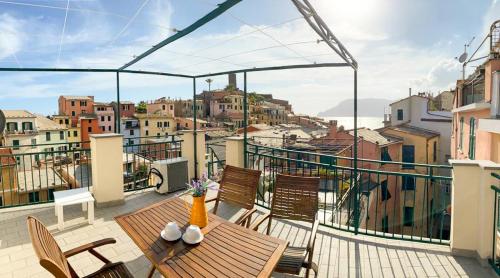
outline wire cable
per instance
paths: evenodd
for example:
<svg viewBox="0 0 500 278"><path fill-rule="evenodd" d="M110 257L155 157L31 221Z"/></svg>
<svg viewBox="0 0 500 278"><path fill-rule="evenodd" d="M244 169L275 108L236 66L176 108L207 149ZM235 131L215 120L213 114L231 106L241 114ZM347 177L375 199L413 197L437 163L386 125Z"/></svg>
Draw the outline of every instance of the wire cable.
<svg viewBox="0 0 500 278"><path fill-rule="evenodd" d="M136 11L132 17L131 17L127 23L117 35L107 44L108 46L114 44L117 39L126 31L135 20L140 13L143 9L149 2L151 0L144 0L142 4Z"/></svg>
<svg viewBox="0 0 500 278"><path fill-rule="evenodd" d="M66 27L68 15L68 11L70 2L70 0L67 0L67 2L65 14L63 26L61 34L59 46L57 59L56 62L56 67L60 66L59 65L61 52L65 34Z"/></svg>

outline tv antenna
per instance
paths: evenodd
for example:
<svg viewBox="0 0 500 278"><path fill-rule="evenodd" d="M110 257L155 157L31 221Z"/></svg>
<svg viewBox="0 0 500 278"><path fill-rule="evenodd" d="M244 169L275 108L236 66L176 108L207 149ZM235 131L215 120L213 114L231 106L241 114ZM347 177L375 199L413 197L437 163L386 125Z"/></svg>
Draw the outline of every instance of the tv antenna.
<svg viewBox="0 0 500 278"><path fill-rule="evenodd" d="M459 56L454 58L457 59L463 65L462 68L462 75L464 81L465 79L465 68L467 63L466 61L468 57L467 48L469 48L472 42L474 41L475 37L476 36L473 36L470 41L465 43L464 46L464 52Z"/></svg>

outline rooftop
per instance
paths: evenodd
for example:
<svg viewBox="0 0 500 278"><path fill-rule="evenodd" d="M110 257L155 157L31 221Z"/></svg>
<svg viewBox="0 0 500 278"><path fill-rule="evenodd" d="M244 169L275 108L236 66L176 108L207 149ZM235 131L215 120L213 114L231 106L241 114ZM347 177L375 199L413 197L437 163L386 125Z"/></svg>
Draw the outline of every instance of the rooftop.
<svg viewBox="0 0 500 278"><path fill-rule="evenodd" d="M53 205L44 205L32 206L0 214L0 254L0 277L52 277L39 264L31 245L26 225L26 217L31 214L42 221L54 236L63 251L95 240L112 237L117 240L116 244L99 247L98 251L112 261L123 261L135 277L146 277L151 263L114 220L115 216L134 211L167 198L152 191L140 191L127 194L124 205L106 208L97 208L95 212L95 223L89 226L82 214L80 205L69 206L65 208L66 230L58 231ZM316 242L315 260L319 266L319 277L428 277L432 276L449 277L494 277L490 268L480 266L475 259L451 256L449 247L445 246L357 235L320 226ZM275 221L270 235L289 241L291 245L305 245L308 228L298 222L290 221ZM99 268L102 264L87 252L68 259L79 275L83 276L91 273ZM240 215L228 206L220 206L218 214L224 218L234 220ZM273 272L273 277L285 277ZM154 277L159 277L157 272Z"/></svg>
<svg viewBox="0 0 500 278"><path fill-rule="evenodd" d="M377 131L379 131L383 134L385 130L393 130L412 134L418 136L424 137L427 138L431 138L436 137L440 135L439 133L431 130L416 127L406 124L401 124L403 125L391 126L382 128Z"/></svg>
<svg viewBox="0 0 500 278"><path fill-rule="evenodd" d="M382 145L386 145L391 144L397 142L402 142L402 139L394 136L383 135L379 132L376 130L372 130L368 128L359 128L358 131L358 136L363 138L364 140L375 144ZM349 133L350 135L354 136L354 131L350 130Z"/></svg>
<svg viewBox="0 0 500 278"><path fill-rule="evenodd" d="M4 114L7 119L12 118L35 118L36 116L28 111L26 110L2 110Z"/></svg>
<svg viewBox="0 0 500 278"><path fill-rule="evenodd" d="M64 95L60 97L67 99L65 100L93 100L93 98L89 96L80 96L68 95Z"/></svg>
<svg viewBox="0 0 500 278"><path fill-rule="evenodd" d="M37 115L36 120L37 129L40 131L47 130L64 130L68 129L64 126L59 124L43 116L41 116Z"/></svg>

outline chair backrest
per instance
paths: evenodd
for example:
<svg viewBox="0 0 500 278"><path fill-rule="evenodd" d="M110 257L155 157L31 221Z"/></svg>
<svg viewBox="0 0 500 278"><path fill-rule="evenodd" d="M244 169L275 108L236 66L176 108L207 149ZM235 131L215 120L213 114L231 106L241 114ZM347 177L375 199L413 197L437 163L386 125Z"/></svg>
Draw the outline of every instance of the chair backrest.
<svg viewBox="0 0 500 278"><path fill-rule="evenodd" d="M72 277L70 267L64 254L53 237L44 225L37 219L29 215L27 219L27 224L33 248L39 260L41 266L43 267L57 278L68 278Z"/></svg>
<svg viewBox="0 0 500 278"><path fill-rule="evenodd" d="M218 193L217 201L221 201L246 209L252 209L254 205L256 197L257 189L259 182L261 171L236 167L227 164L224 169Z"/></svg>
<svg viewBox="0 0 500 278"><path fill-rule="evenodd" d="M278 174L276 178L276 182L273 191L271 213L272 218L277 218L309 222L312 223L315 221L316 214L318 210L318 197L320 178L318 177L307 177Z"/></svg>

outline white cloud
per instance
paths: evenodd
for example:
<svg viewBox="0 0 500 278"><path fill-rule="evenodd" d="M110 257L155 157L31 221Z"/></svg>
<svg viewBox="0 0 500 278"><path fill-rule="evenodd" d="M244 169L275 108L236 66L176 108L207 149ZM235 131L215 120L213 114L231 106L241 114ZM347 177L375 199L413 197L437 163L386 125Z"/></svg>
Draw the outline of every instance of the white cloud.
<svg viewBox="0 0 500 278"><path fill-rule="evenodd" d="M1 60L7 57L16 55L20 51L22 47L24 38L21 32L23 26L23 22L20 20L18 20L8 14L4 13L5 14L0 14L0 60Z"/></svg>

